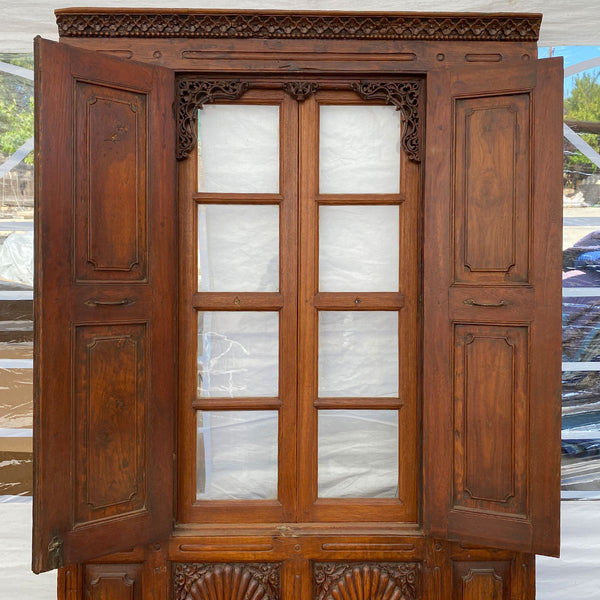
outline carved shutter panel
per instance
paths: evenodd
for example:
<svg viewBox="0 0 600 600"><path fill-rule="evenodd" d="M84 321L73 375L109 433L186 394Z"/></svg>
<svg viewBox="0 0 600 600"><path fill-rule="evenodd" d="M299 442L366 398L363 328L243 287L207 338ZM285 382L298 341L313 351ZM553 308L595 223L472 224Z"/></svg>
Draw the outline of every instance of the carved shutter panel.
<svg viewBox="0 0 600 600"><path fill-rule="evenodd" d="M38 39L36 43L37 94L36 99L36 316L35 485L33 567L36 573L166 537L172 528L175 385L175 187L173 102L174 84L172 72Z"/></svg>
<svg viewBox="0 0 600 600"><path fill-rule="evenodd" d="M433 74L428 80L424 244L424 522L427 533L478 544L552 555L559 551L561 283L562 59L527 62L504 70Z"/></svg>

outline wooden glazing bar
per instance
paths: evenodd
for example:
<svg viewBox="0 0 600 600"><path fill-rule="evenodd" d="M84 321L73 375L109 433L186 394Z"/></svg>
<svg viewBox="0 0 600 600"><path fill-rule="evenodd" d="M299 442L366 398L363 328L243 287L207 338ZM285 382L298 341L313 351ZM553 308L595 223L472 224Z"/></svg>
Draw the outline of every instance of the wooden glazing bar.
<svg viewBox="0 0 600 600"><path fill-rule="evenodd" d="M212 398L198 398L192 402L192 408L199 410L277 410L283 405L281 399L265 397L264 398L254 397L222 398Z"/></svg>
<svg viewBox="0 0 600 600"><path fill-rule="evenodd" d="M238 311L239 310L261 310L265 311L282 309L284 305L283 294L279 293L229 292L198 292L193 295L192 304L194 308L201 311L216 310Z"/></svg>
<svg viewBox="0 0 600 600"><path fill-rule="evenodd" d="M318 194L317 200L320 205L394 205L402 204L405 200L404 195L400 194L362 194Z"/></svg>
<svg viewBox="0 0 600 600"><path fill-rule="evenodd" d="M272 204L270 205L280 204L283 200L283 196L279 194L245 193L224 193L202 192L197 192L192 195L193 200L199 204L247 204L251 205L256 204Z"/></svg>
<svg viewBox="0 0 600 600"><path fill-rule="evenodd" d="M332 398L319 398L314 401L313 406L320 409L396 409L400 409L405 404L400 398L381 398L347 397L334 397Z"/></svg>
<svg viewBox="0 0 600 600"><path fill-rule="evenodd" d="M404 305L404 295L401 293L387 292L321 292L314 295L313 306L319 310L400 310Z"/></svg>

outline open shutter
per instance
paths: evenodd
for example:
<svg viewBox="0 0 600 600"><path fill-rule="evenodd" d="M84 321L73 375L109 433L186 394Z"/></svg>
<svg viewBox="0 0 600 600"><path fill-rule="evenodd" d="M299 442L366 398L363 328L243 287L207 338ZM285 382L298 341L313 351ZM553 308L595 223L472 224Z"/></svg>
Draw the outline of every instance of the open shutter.
<svg viewBox="0 0 600 600"><path fill-rule="evenodd" d="M175 186L173 102L174 83L171 71L79 49L37 38L36 43L36 248L35 475L33 569L36 573L167 537L172 528L175 389Z"/></svg>
<svg viewBox="0 0 600 600"><path fill-rule="evenodd" d="M557 556L559 547L560 427L562 112L562 59L524 61L513 67L432 74L428 80L424 244L424 525L429 534L470 543Z"/></svg>

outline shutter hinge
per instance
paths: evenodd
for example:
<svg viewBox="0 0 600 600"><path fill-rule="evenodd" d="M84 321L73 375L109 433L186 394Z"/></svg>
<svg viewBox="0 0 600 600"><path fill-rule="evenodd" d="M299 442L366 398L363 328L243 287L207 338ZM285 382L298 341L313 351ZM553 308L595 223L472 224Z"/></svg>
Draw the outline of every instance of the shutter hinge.
<svg viewBox="0 0 600 600"><path fill-rule="evenodd" d="M49 541L48 547L48 561L50 569L56 569L60 568L64 565L63 546L63 541L60 537L56 536Z"/></svg>

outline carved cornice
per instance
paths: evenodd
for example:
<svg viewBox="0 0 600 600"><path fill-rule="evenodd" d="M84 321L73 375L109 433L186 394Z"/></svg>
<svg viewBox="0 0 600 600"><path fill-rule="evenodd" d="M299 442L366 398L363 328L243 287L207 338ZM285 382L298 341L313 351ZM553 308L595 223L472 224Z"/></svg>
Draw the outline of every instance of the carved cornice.
<svg viewBox="0 0 600 600"><path fill-rule="evenodd" d="M333 600L339 598L367 598L377 600L388 598L396 598L404 600L414 600L418 599L419 575L419 564L412 563L315 563L313 572L314 582L314 593L313 597L317 600ZM363 591L369 590L368 597Z"/></svg>
<svg viewBox="0 0 600 600"><path fill-rule="evenodd" d="M56 11L58 30L61 37L146 38L230 38L394 40L537 41L541 22L541 14L436 14L397 13L379 14L361 13L341 14L268 12L180 11L148 11L124 10L102 11L95 9L65 9Z"/></svg>
<svg viewBox="0 0 600 600"><path fill-rule="evenodd" d="M227 564L211 563L175 563L174 568L174 599L179 600L242 600L251 598L255 600L279 600L281 596L280 589L280 563L231 563ZM230 593L220 594L215 590L224 590Z"/></svg>
<svg viewBox="0 0 600 600"><path fill-rule="evenodd" d="M421 93L421 80L416 80L383 82L364 81L352 84L352 89L364 99L369 100L382 100L389 104L396 106L397 110L401 111L404 118L402 137L402 145L409 159L419 162L421 158L422 121L420 117L419 100Z"/></svg>
<svg viewBox="0 0 600 600"><path fill-rule="evenodd" d="M177 147L176 154L178 161L187 158L197 143L197 112L204 104L220 100L236 100L248 89L249 84L240 80L218 81L210 81L186 78L179 78L177 82L177 110L176 114L177 126Z"/></svg>

